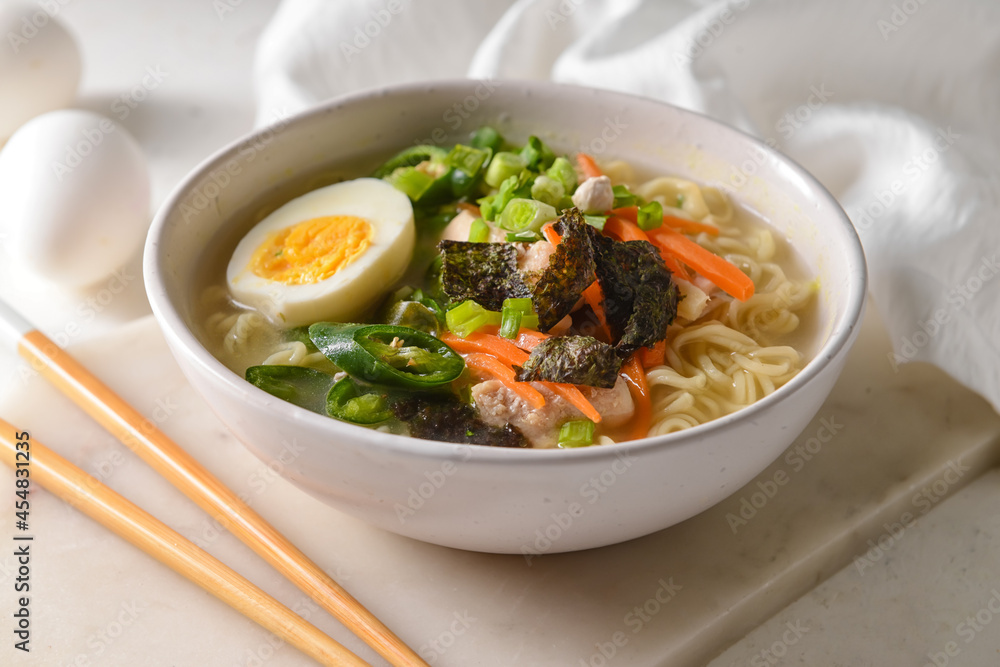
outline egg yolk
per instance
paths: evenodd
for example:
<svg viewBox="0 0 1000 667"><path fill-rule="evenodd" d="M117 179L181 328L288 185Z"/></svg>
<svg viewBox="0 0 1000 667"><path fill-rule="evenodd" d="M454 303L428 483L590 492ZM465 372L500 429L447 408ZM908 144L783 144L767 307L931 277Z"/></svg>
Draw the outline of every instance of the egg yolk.
<svg viewBox="0 0 1000 667"><path fill-rule="evenodd" d="M271 234L256 250L250 261L250 268L255 275L265 279L290 285L312 284L328 279L364 253L371 243L373 234L372 225L365 219L347 215L337 215L313 218Z"/></svg>

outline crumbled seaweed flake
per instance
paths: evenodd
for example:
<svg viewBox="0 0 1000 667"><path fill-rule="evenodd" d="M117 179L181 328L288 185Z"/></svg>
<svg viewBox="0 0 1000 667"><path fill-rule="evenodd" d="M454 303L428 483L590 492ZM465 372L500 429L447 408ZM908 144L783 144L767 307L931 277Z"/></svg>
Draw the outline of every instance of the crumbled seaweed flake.
<svg viewBox="0 0 1000 667"><path fill-rule="evenodd" d="M539 330L546 332L570 312L588 286L593 282L595 268L593 247L587 225L577 208L569 208L560 218L556 228L563 238L551 256L548 265L535 285L533 297L534 308L539 317Z"/></svg>
<svg viewBox="0 0 1000 667"><path fill-rule="evenodd" d="M407 424L412 437L450 442L509 448L527 448L529 444L522 434L510 425L499 427L489 425L480 418L477 411L470 405L455 399L443 400L430 400L419 398L399 400L393 406L396 417Z"/></svg>
<svg viewBox="0 0 1000 667"><path fill-rule="evenodd" d="M442 260L440 279L444 292L456 303L470 298L489 310L500 311L505 298L531 297L531 291L524 283L517 269L517 251L513 244L503 243L474 243L445 240L438 244Z"/></svg>
<svg viewBox="0 0 1000 667"><path fill-rule="evenodd" d="M597 275L604 297L605 316L620 356L625 357L641 347L651 346L665 337L667 327L675 320L679 293L657 249L647 241L611 242L597 241Z"/></svg>
<svg viewBox="0 0 1000 667"><path fill-rule="evenodd" d="M518 370L516 378L519 381L548 381L604 388L611 388L615 386L622 362L614 347L589 336L568 335L548 338L534 347L523 367Z"/></svg>

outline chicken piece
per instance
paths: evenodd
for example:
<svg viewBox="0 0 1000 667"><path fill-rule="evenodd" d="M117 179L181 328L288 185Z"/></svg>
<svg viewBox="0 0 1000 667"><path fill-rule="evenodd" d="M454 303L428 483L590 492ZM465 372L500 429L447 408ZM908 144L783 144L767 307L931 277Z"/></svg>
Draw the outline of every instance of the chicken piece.
<svg viewBox="0 0 1000 667"><path fill-rule="evenodd" d="M547 399L542 409L533 409L516 394L496 380L488 380L472 386L471 392L480 416L486 423L500 427L509 424L519 431L537 448L551 448L556 446L560 426L567 421L585 418L578 410L564 399L538 383L531 383ZM627 422L634 413L634 404L625 381L620 377L614 388L607 389L580 387L583 393L602 416L602 424L613 427Z"/></svg>
<svg viewBox="0 0 1000 667"><path fill-rule="evenodd" d="M701 317L705 311L710 299L709 295L699 287L692 283L674 276L673 281L677 287L681 297L678 303L677 312L677 316L688 321L694 321Z"/></svg>
<svg viewBox="0 0 1000 667"><path fill-rule="evenodd" d="M467 210L463 210L452 219L442 232L441 240L448 240L464 242L468 242L471 224L477 218ZM487 242L502 242L506 241L506 232L498 227L493 223L486 222L490 228L490 232Z"/></svg>
<svg viewBox="0 0 1000 667"><path fill-rule="evenodd" d="M626 423L634 414L635 406L626 381L620 375L613 388L578 387L581 391L602 417L602 424L609 427L615 427Z"/></svg>
<svg viewBox="0 0 1000 667"><path fill-rule="evenodd" d="M524 281L529 287L537 283L543 271L548 268L550 256L555 252L555 246L547 241L538 241L519 248L517 261L518 267Z"/></svg>
<svg viewBox="0 0 1000 667"><path fill-rule="evenodd" d="M609 176L600 176L587 179L580 185L572 196L572 201L576 207L586 214L605 213L613 208L614 194Z"/></svg>

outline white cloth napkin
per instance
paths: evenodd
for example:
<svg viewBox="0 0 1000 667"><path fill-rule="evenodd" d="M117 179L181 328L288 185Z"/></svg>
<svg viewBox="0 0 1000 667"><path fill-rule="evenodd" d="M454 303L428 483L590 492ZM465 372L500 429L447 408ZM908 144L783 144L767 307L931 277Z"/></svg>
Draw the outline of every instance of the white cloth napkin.
<svg viewBox="0 0 1000 667"><path fill-rule="evenodd" d="M465 76L557 80L642 94L704 113L764 138L814 173L841 201L862 237L869 264L873 299L888 327L895 351L886 362L931 361L1000 408L1000 68L1000 4L992 0L613 0L536 0L473 2L458 0L376 0L331 3L323 0L285 0L259 43L256 65L259 122L350 92L395 83Z"/></svg>

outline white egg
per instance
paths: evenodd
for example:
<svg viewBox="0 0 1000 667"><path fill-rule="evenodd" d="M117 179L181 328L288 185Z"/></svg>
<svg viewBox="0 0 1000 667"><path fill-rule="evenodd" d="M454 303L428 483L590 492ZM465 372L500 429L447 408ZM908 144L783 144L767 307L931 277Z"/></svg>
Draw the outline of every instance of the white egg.
<svg viewBox="0 0 1000 667"><path fill-rule="evenodd" d="M8 238L7 249L18 264L59 284L78 287L90 285L112 274L132 257L144 239L149 220L150 190L148 168L140 147L126 131L105 117L86 111L60 110L39 116L20 128L0 152L0 221Z"/></svg>
<svg viewBox="0 0 1000 667"><path fill-rule="evenodd" d="M54 16L50 16L39 4L24 2L0 2L0 33L4 43L0 51L0 117L0 144L19 127L37 115L70 105L75 97L81 74L81 60L77 44L71 35Z"/></svg>
<svg viewBox="0 0 1000 667"><path fill-rule="evenodd" d="M228 266L227 279L231 292L238 301L259 311L280 326L297 326L325 320L350 321L363 313L400 278L411 260L415 239L413 211L408 197L382 180L362 178L317 189L286 203L254 226L239 243Z"/></svg>

